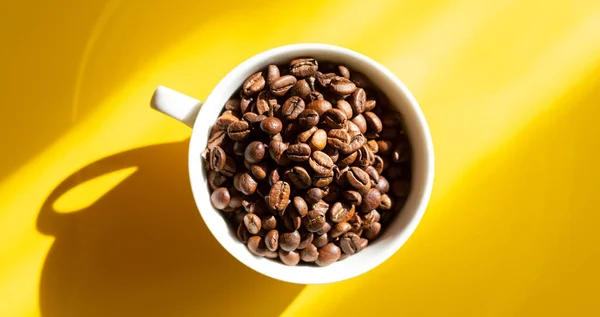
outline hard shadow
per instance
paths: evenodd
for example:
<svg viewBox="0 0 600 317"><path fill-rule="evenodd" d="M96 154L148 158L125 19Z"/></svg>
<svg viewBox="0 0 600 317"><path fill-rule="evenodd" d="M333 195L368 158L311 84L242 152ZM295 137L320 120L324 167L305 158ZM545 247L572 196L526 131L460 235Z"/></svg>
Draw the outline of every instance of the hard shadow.
<svg viewBox="0 0 600 317"><path fill-rule="evenodd" d="M189 188L187 169L187 151L189 140L185 141L148 146L119 153L92 163L68 177L52 192L43 205L38 217L37 226L40 232L54 236L55 240L45 260L41 276L39 297L41 313L43 317L68 316L238 316L275 316L280 314L304 287L274 280L261 275L241 264L222 248L210 233L201 219ZM134 166L138 169L87 208L69 213L59 213L53 206L57 199L70 190L87 181L109 173Z"/></svg>

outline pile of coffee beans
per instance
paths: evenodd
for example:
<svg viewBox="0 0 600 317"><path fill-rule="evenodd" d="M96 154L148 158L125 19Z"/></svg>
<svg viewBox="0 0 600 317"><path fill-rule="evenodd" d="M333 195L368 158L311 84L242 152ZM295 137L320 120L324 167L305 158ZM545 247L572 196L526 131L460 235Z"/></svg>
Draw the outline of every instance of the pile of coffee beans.
<svg viewBox="0 0 600 317"><path fill-rule="evenodd" d="M254 255L277 259L287 265L297 265L300 261L326 266L363 250L368 244L379 236L386 225L401 209L410 191L411 157L410 145L403 129L401 116L390 104L385 95L376 89L363 74L351 71L346 67L306 57L293 60L289 65L271 65L247 78L238 92L225 103L223 112L211 128L208 145L202 155L211 192L211 204L227 217L240 239Z"/></svg>

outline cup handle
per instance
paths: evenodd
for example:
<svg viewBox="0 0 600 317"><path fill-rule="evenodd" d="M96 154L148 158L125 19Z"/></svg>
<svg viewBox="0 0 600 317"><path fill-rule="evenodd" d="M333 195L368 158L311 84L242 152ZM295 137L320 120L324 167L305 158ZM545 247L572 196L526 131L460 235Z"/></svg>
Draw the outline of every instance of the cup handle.
<svg viewBox="0 0 600 317"><path fill-rule="evenodd" d="M156 89L152 97L151 104L151 108L152 108L177 120L191 127L193 127L195 121L202 104L202 102L196 99L171 89L163 86L156 87Z"/></svg>

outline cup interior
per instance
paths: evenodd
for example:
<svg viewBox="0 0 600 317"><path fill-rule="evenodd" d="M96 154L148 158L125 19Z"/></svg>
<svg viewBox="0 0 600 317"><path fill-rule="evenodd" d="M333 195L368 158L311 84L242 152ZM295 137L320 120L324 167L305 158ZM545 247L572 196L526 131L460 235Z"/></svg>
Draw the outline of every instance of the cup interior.
<svg viewBox="0 0 600 317"><path fill-rule="evenodd" d="M283 281L304 284L316 284L336 282L357 276L374 268L386 260L400 248L414 231L423 215L431 192L433 180L433 148L430 133L422 111L410 92L395 75L378 63L367 57L354 51L340 47L322 44L295 44L272 49L259 54L245 61L224 77L207 98L200 111L195 123L190 143L189 158L190 178L193 194L201 215L207 226L217 240L230 254L249 267L263 274ZM341 261L325 267L303 265L295 266L287 266L271 259L256 257L249 252L246 246L239 241L234 230L229 226L219 211L213 208L210 202L210 195L205 172L203 168L200 155L206 146L210 127L218 117L225 103L250 75L272 64L282 64L303 56L311 56L319 60L332 61L344 65L350 69L359 71L366 75L376 87L385 93L391 103L402 115L412 149L412 164L413 174L410 194L402 210L389 225L382 235L364 250Z"/></svg>

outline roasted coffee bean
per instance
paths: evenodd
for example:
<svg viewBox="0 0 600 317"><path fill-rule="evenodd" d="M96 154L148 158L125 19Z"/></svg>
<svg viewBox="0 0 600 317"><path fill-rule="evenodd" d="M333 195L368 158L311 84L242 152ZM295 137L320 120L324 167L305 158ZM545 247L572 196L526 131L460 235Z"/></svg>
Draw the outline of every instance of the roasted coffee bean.
<svg viewBox="0 0 600 317"><path fill-rule="evenodd" d="M317 260L319 253L318 255L318 250L316 246L312 244L309 244L309 245L301 250L300 253L301 260L305 262L313 262Z"/></svg>
<svg viewBox="0 0 600 317"><path fill-rule="evenodd" d="M375 108L377 104L376 105L376 100L372 99L370 99L366 101L365 106L365 111L373 111Z"/></svg>
<svg viewBox="0 0 600 317"><path fill-rule="evenodd" d="M284 119L289 120L294 120L298 117L301 112L305 110L305 105L304 101L301 97L297 96L292 96L285 101L281 109Z"/></svg>
<svg viewBox="0 0 600 317"><path fill-rule="evenodd" d="M349 204L351 204L355 206L359 206L362 202L362 196L359 192L352 190L346 190L342 194L345 201Z"/></svg>
<svg viewBox="0 0 600 317"><path fill-rule="evenodd" d="M371 225L372 223L379 222L381 217L378 211L376 210L371 210L371 211L367 213L362 216L363 226L365 228Z"/></svg>
<svg viewBox="0 0 600 317"><path fill-rule="evenodd" d="M334 164L329 156L323 152L319 151L314 151L316 152L312 152L311 156L309 159L309 165L317 174L321 175L325 175L332 171Z"/></svg>
<svg viewBox="0 0 600 317"><path fill-rule="evenodd" d="M291 190L290 186L287 182L283 181L279 181L272 185L268 197L268 201L266 201L268 207L272 210L276 210L282 215L289 202L290 190Z"/></svg>
<svg viewBox="0 0 600 317"><path fill-rule="evenodd" d="M301 239L300 233L297 231L292 231L294 232L289 232L281 233L279 237L279 247L283 250L288 251L292 251L296 249L300 243Z"/></svg>
<svg viewBox="0 0 600 317"><path fill-rule="evenodd" d="M350 72L345 66L341 65L338 66L338 71L341 76L347 79L350 79Z"/></svg>
<svg viewBox="0 0 600 317"><path fill-rule="evenodd" d="M332 79L329 87L332 92L338 95L342 96L346 96L352 94L355 90L356 89L356 85L351 81L350 80L343 77L337 76Z"/></svg>
<svg viewBox="0 0 600 317"><path fill-rule="evenodd" d="M265 241L266 248L271 251L276 251L278 248L279 236L279 232L276 230L271 230L269 231L268 231L264 239Z"/></svg>
<svg viewBox="0 0 600 317"><path fill-rule="evenodd" d="M244 224L249 232L252 234L258 234L261 228L261 219L255 214L249 213L245 215L244 220Z"/></svg>
<svg viewBox="0 0 600 317"><path fill-rule="evenodd" d="M324 98L324 97L320 92L316 91L311 91L311 92L307 98L306 102L310 104L310 102L317 100L323 100Z"/></svg>
<svg viewBox="0 0 600 317"><path fill-rule="evenodd" d="M329 204L323 200L321 200L315 203L311 206L313 210L315 210L319 211L324 214L329 210ZM329 193L324 197L325 198Z"/></svg>
<svg viewBox="0 0 600 317"><path fill-rule="evenodd" d="M354 114L362 114L364 111L365 113L366 95L365 90L361 88L357 88L352 94L350 103L352 107Z"/></svg>
<svg viewBox="0 0 600 317"><path fill-rule="evenodd" d="M325 88L329 88L330 85L332 80L338 76L334 73L317 73L317 77L316 77L318 84Z"/></svg>
<svg viewBox="0 0 600 317"><path fill-rule="evenodd" d="M257 72L249 77L244 83L242 89L243 89L243 93L248 96L252 96L256 94L260 91L265 87L265 78L263 77L262 72Z"/></svg>
<svg viewBox="0 0 600 317"><path fill-rule="evenodd" d="M330 234L332 238L336 238L347 232L352 229L352 226L347 222L339 222L333 227L330 233Z"/></svg>
<svg viewBox="0 0 600 317"><path fill-rule="evenodd" d="M365 227L363 233L366 238L370 240L372 240L376 238L379 234L381 229L381 224L378 222L373 222L367 227Z"/></svg>
<svg viewBox="0 0 600 317"><path fill-rule="evenodd" d="M228 206L229 202L231 198L230 194L227 188L221 187L213 191L211 195L211 202L213 206L217 209L223 209Z"/></svg>
<svg viewBox="0 0 600 317"><path fill-rule="evenodd" d="M341 237L340 242L340 247L344 253L351 255L356 253L360 251L361 247L361 239L357 234L350 232L346 233Z"/></svg>
<svg viewBox="0 0 600 317"><path fill-rule="evenodd" d="M264 115L259 115L253 112L246 112L242 117L243 119L252 125L257 125L265 119L268 118Z"/></svg>
<svg viewBox="0 0 600 317"><path fill-rule="evenodd" d="M367 124L364 116L362 115L364 114L359 114L350 120L357 126L358 126L360 132L362 133L366 133L367 131Z"/></svg>
<svg viewBox="0 0 600 317"><path fill-rule="evenodd" d="M247 243L248 240L250 236L250 233L248 232L244 223L240 223L238 226L236 233L239 240L243 243Z"/></svg>
<svg viewBox="0 0 600 317"><path fill-rule="evenodd" d="M362 220L358 214L356 212L355 214L348 222L350 223L352 227L351 232L353 232L359 235L359 237L362 233L362 224L363 224Z"/></svg>
<svg viewBox="0 0 600 317"><path fill-rule="evenodd" d="M344 168L352 164L353 164L356 159L358 154L357 152L353 152L353 153L346 155L340 155L337 164L340 168Z"/></svg>
<svg viewBox="0 0 600 317"><path fill-rule="evenodd" d="M229 114L222 114L216 121L214 126L216 130L223 131L227 131L229 125L234 122L239 120L239 118L233 115Z"/></svg>
<svg viewBox="0 0 600 317"><path fill-rule="evenodd" d="M355 209L354 205L347 205L340 202L336 202L329 210L329 215L331 220L336 223L343 222L350 220L354 215L355 211Z"/></svg>
<svg viewBox="0 0 600 317"><path fill-rule="evenodd" d="M305 110L301 112L298 116L298 121L301 127L305 128L303 129L308 129L312 127L317 125L320 119L320 117L316 110L310 109L305 109Z"/></svg>
<svg viewBox="0 0 600 317"><path fill-rule="evenodd" d="M312 180L312 185L318 187L323 187L327 186L332 183L332 182L334 178L334 174L333 169L325 174L319 174L313 175Z"/></svg>
<svg viewBox="0 0 600 317"><path fill-rule="evenodd" d="M313 237L313 242L312 244L316 246L318 248L320 248L327 244L329 242L329 238L327 233L320 235L315 234L314 239Z"/></svg>
<svg viewBox="0 0 600 317"><path fill-rule="evenodd" d="M258 141L253 141L246 147L244 155L244 159L249 162L254 164L259 162L264 158L265 152L265 146L262 142Z"/></svg>
<svg viewBox="0 0 600 317"><path fill-rule="evenodd" d="M351 141L351 137L345 129L331 129L328 133L328 138L327 143L332 147L342 152L348 147Z"/></svg>
<svg viewBox="0 0 600 317"><path fill-rule="evenodd" d="M330 102L326 100L320 99L316 99L318 100L311 101L308 106L308 109L311 109L316 111L319 116L322 116L327 110L332 109L332 106Z"/></svg>
<svg viewBox="0 0 600 317"><path fill-rule="evenodd" d="M394 180L391 186L392 193L397 197L404 197L408 196L410 188L410 183L406 180L396 179L398 180Z"/></svg>
<svg viewBox="0 0 600 317"><path fill-rule="evenodd" d="M340 258L341 252L340 248L335 245L334 243L329 243L317 250L319 254L315 264L322 267L327 266L335 262Z"/></svg>
<svg viewBox="0 0 600 317"><path fill-rule="evenodd" d="M297 96L301 98L302 99L307 100L311 92L311 88L309 84L305 79L301 79L296 82L290 90L290 94L293 96Z"/></svg>
<svg viewBox="0 0 600 317"><path fill-rule="evenodd" d="M273 81L270 86L270 92L274 95L279 97L283 96L293 87L296 82L297 81L295 77L291 75L284 75Z"/></svg>
<svg viewBox="0 0 600 317"><path fill-rule="evenodd" d="M365 146L375 154L378 153L379 149L377 142L373 139L369 140L368 140Z"/></svg>
<svg viewBox="0 0 600 317"><path fill-rule="evenodd" d="M376 185L379 179L379 174L376 169L372 166L366 166L368 167L363 167L363 169L369 176L371 180L372 184L372 186Z"/></svg>
<svg viewBox="0 0 600 317"><path fill-rule="evenodd" d="M257 164L251 165L250 170L255 179L261 181L259 180L263 180L266 178L269 171L267 162L263 160Z"/></svg>
<svg viewBox="0 0 600 317"><path fill-rule="evenodd" d="M238 98L232 97L234 98L230 98L226 103L224 107L226 110L230 110L236 112L240 112L240 102L241 102L240 98Z"/></svg>
<svg viewBox="0 0 600 317"><path fill-rule="evenodd" d="M373 163L375 158L373 152L366 147L367 146L362 146L357 152L359 153L358 154L356 162L358 166L363 167L370 167Z"/></svg>
<svg viewBox="0 0 600 317"><path fill-rule="evenodd" d="M273 215L266 215L261 218L262 228L263 229L267 231L278 228L277 227L277 220L275 216Z"/></svg>
<svg viewBox="0 0 600 317"><path fill-rule="evenodd" d="M313 58L301 58L293 60L290 64L290 73L295 76L300 77L305 77L313 75L317 71L318 67L318 62Z"/></svg>
<svg viewBox="0 0 600 317"><path fill-rule="evenodd" d="M227 157L225 152L221 147L217 146L215 146L210 150L209 155L209 166L211 170L218 172L224 169L224 168L226 164Z"/></svg>
<svg viewBox="0 0 600 317"><path fill-rule="evenodd" d="M254 178L247 172L243 172L245 173L238 174L235 176L239 175L239 178L237 178L237 183L235 178L234 180L234 187L245 195L252 195L256 190L258 186L258 184Z"/></svg>
<svg viewBox="0 0 600 317"><path fill-rule="evenodd" d="M383 210L390 210L392 207L392 201L390 197L386 194L382 194L381 197L381 202L379 208Z"/></svg>
<svg viewBox="0 0 600 317"><path fill-rule="evenodd" d="M352 166L348 171L344 173L345 177L345 181L352 187L356 189L360 194L365 194L370 190L371 186L370 176L366 172L359 168Z"/></svg>
<svg viewBox="0 0 600 317"><path fill-rule="evenodd" d="M272 64L268 66L267 71L267 84L270 85L276 80L280 77L280 72L279 68L275 65Z"/></svg>
<svg viewBox="0 0 600 317"><path fill-rule="evenodd" d="M299 234L301 234L301 241L297 248L298 249L303 249L310 245L311 245L312 242L314 237L314 233L307 231L303 231Z"/></svg>
<svg viewBox="0 0 600 317"><path fill-rule="evenodd" d="M271 106L270 108L268 101L267 103L266 91L261 91L258 96L257 99L255 106L256 107L255 112L260 115L266 115L268 116L271 111Z"/></svg>
<svg viewBox="0 0 600 317"><path fill-rule="evenodd" d="M331 128L335 129L339 129L345 126L346 120L346 115L342 110L336 109L330 109L323 113L323 114L322 118L327 125Z"/></svg>
<svg viewBox="0 0 600 317"><path fill-rule="evenodd" d="M257 256L264 256L267 250L264 240L259 236L255 235L253 236L252 236L248 239L247 244L249 251L253 254Z"/></svg>
<svg viewBox="0 0 600 317"><path fill-rule="evenodd" d="M303 167L299 166L295 166L293 167L292 167L287 175L293 185L301 189L305 189L311 186L312 180L310 174Z"/></svg>
<svg viewBox="0 0 600 317"><path fill-rule="evenodd" d="M302 223L302 219L294 208L290 208L289 204L288 206L286 216L283 217L284 223L284 225L287 229L291 231L300 229Z"/></svg>
<svg viewBox="0 0 600 317"><path fill-rule="evenodd" d="M322 150L326 147L327 143L327 133L326 131L322 129L317 129L319 130L315 131L307 142L312 151L318 151Z"/></svg>
<svg viewBox="0 0 600 317"><path fill-rule="evenodd" d="M287 150L287 145L281 141L276 140L272 140L269 144L269 154L273 161L280 165L286 165L290 163L289 158L285 155L285 151Z"/></svg>
<svg viewBox="0 0 600 317"><path fill-rule="evenodd" d="M318 210L312 210L308 212L307 216L303 218L303 223L306 229L311 232L316 232L322 229L325 225L327 223L326 220L325 214L321 212Z"/></svg>
<svg viewBox="0 0 600 317"><path fill-rule="evenodd" d="M240 110L242 114L247 114L245 113L251 112L251 110L254 99L253 97L247 96L242 94L242 97L240 103Z"/></svg>
<svg viewBox="0 0 600 317"><path fill-rule="evenodd" d="M207 181L210 187L213 191L218 188L223 186L227 181L227 178L222 175L219 173L213 170L209 170L207 174Z"/></svg>
<svg viewBox="0 0 600 317"><path fill-rule="evenodd" d="M311 154L311 150L309 146L307 144L301 143L297 143L299 144L294 144L289 146L286 151L287 157L291 160L296 162L300 162L308 160Z"/></svg>
<svg viewBox="0 0 600 317"><path fill-rule="evenodd" d="M308 207L305 200L301 197L299 196L297 196L293 198L293 205L300 217L304 217L307 215L308 211Z"/></svg>
<svg viewBox="0 0 600 317"><path fill-rule="evenodd" d="M381 194L379 190L375 188L371 188L363 197L361 206L361 210L364 212L368 212L377 208L378 208L381 202Z"/></svg>
<svg viewBox="0 0 600 317"><path fill-rule="evenodd" d="M307 143L307 142L311 137L318 129L317 127L313 127L309 129L298 134L297 138L297 142L303 143Z"/></svg>
<svg viewBox="0 0 600 317"><path fill-rule="evenodd" d="M246 139L250 134L251 132L250 126L248 122L243 120L238 120L229 125L228 129L227 130L228 137L235 141L238 141Z"/></svg>
<svg viewBox="0 0 600 317"><path fill-rule="evenodd" d="M336 163L338 161L339 157L339 151L336 149L330 146L326 146L322 151L328 155L332 161L332 162Z"/></svg>
<svg viewBox="0 0 600 317"><path fill-rule="evenodd" d="M324 195L324 191L322 189L313 187L309 189L304 197L305 200L307 205L311 205L316 203L321 200Z"/></svg>
<svg viewBox="0 0 600 317"><path fill-rule="evenodd" d="M364 115L367 126L367 130L372 132L379 133L381 132L383 127L380 119L375 113L368 111L364 113Z"/></svg>
<svg viewBox="0 0 600 317"><path fill-rule="evenodd" d="M359 150L366 142L366 140L365 136L359 133L354 135L350 134L350 143L346 146L340 149L339 150L344 154L349 154Z"/></svg>
<svg viewBox="0 0 600 317"><path fill-rule="evenodd" d="M320 234L322 234L320 235L327 233L331 230L333 226L328 222L326 222L322 228L315 233Z"/></svg>
<svg viewBox="0 0 600 317"><path fill-rule="evenodd" d="M281 262L289 266L294 266L298 264L300 260L300 256L298 252L294 251L285 251L281 249L280 249L278 253Z"/></svg>
<svg viewBox="0 0 600 317"><path fill-rule="evenodd" d="M282 123L279 118L273 117L269 117L265 119L260 123L260 125L261 129L265 132L272 136L277 134L281 132L283 127Z"/></svg>
<svg viewBox="0 0 600 317"><path fill-rule="evenodd" d="M222 146L227 136L227 135L226 131L222 131L218 130L211 134L209 138L207 147L208 151L217 146Z"/></svg>
<svg viewBox="0 0 600 317"><path fill-rule="evenodd" d="M379 176L377 183L375 186L380 192L380 193L384 194L388 192L390 187L389 183L385 177L383 176Z"/></svg>
<svg viewBox="0 0 600 317"><path fill-rule="evenodd" d="M342 99L343 100L338 100L335 107L336 108L342 111L345 115L347 120L348 120L352 119L353 115L353 111L351 105L346 101Z"/></svg>

